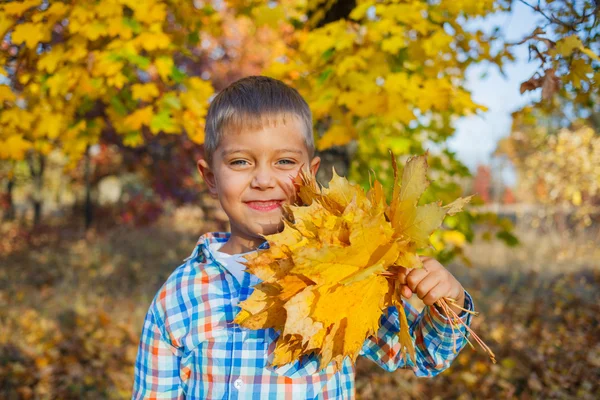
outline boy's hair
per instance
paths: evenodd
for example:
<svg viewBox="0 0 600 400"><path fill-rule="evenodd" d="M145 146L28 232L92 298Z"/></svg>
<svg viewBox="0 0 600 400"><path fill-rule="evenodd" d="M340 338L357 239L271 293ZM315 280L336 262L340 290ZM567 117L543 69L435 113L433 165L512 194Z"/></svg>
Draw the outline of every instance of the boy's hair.
<svg viewBox="0 0 600 400"><path fill-rule="evenodd" d="M211 164L213 154L217 147L225 129L229 128L238 129L259 129L266 125L276 125L281 119L285 125L288 116L298 117L304 127L305 142L311 159L314 154L314 145L312 119L312 114L307 103L297 90L276 79L263 76L248 76L233 83L224 89L214 98L209 107L206 118L204 151L207 161Z"/></svg>

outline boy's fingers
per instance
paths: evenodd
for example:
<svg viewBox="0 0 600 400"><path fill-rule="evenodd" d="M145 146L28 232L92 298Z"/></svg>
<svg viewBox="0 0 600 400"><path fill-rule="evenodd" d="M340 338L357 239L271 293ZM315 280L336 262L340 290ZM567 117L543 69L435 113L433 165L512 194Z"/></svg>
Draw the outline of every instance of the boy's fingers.
<svg viewBox="0 0 600 400"><path fill-rule="evenodd" d="M445 293L449 290L448 285L442 282L433 287L422 299L423 303L429 306L434 304L438 300L443 297Z"/></svg>
<svg viewBox="0 0 600 400"><path fill-rule="evenodd" d="M399 282L403 285L406 285L406 279L408 272L408 271L406 268L402 267L399 268L398 278Z"/></svg>
<svg viewBox="0 0 600 400"><path fill-rule="evenodd" d="M406 276L406 285L414 292L416 292L416 289L419 284L428 274L428 273L425 269L419 268L421 269L414 269L409 272Z"/></svg>
<svg viewBox="0 0 600 400"><path fill-rule="evenodd" d="M442 264L439 263L435 258L424 256L419 256L423 264L423 268L430 272L443 268Z"/></svg>
<svg viewBox="0 0 600 400"><path fill-rule="evenodd" d="M418 283L417 287L412 290L415 292L419 298L423 300L426 296L432 289L438 285L439 279L434 275L428 275Z"/></svg>
<svg viewBox="0 0 600 400"><path fill-rule="evenodd" d="M404 285L401 288L401 295L407 299L411 297L413 293L408 286Z"/></svg>

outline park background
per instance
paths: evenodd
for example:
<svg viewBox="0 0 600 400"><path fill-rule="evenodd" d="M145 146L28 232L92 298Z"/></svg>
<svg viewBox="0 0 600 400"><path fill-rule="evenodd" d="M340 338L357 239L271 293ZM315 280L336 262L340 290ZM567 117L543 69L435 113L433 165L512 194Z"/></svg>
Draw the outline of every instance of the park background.
<svg viewBox="0 0 600 400"><path fill-rule="evenodd" d="M215 93L242 76L262 74L282 79L303 93L313 111L316 144L323 161L319 179L327 183L332 168L366 188L371 171L391 189L390 148L402 164L411 155L429 151L431 186L424 201L439 199L446 203L461 195L477 195L468 211L446 220L442 230L431 236L436 255L460 280L473 297L480 313L472 327L495 352L498 363L493 365L482 351L465 348L451 368L432 380L417 379L407 369L389 373L362 359L357 364L357 396L362 399L389 398L570 398L595 399L600 391L600 253L598 224L600 200L599 5L593 0L427 0L370 1L356 0L214 1L152 0L58 1L26 0L0 3L0 397L10 399L81 399L128 398L132 387L133 369L142 322L154 294L173 270L190 254L200 233L227 229L226 216L209 196L194 167L202 146L205 110Z"/></svg>

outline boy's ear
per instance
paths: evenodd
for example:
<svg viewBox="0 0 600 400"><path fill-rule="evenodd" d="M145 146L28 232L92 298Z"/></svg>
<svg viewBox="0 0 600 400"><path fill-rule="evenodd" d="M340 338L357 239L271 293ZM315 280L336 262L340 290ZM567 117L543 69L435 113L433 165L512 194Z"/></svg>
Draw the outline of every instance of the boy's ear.
<svg viewBox="0 0 600 400"><path fill-rule="evenodd" d="M216 186L216 181L215 176L211 168L206 159L203 157L197 161L197 167L199 172L206 183L208 187L210 196L215 199L218 198L218 194Z"/></svg>
<svg viewBox="0 0 600 400"><path fill-rule="evenodd" d="M310 170L313 176L316 176L318 170L320 165L321 160L320 157L316 156L311 161L310 166Z"/></svg>

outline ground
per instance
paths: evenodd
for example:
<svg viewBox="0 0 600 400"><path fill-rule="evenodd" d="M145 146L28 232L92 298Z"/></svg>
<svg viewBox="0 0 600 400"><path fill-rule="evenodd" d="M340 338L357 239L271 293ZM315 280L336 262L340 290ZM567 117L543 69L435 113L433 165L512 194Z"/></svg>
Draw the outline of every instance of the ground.
<svg viewBox="0 0 600 400"><path fill-rule="evenodd" d="M144 314L154 294L167 277L192 251L197 238L202 232L221 228L215 223L189 223L191 217L170 214L149 227L119 227L85 234L79 230L43 226L30 233L12 222L0 225L0 323L0 399L50 398L73 399L128 398L131 390L134 363ZM359 360L357 367L357 398L362 399L422 399L571 398L594 399L600 391L600 256L594 245L598 240L598 232L582 234L552 234L520 230L522 245L514 250L499 243L476 242L467 249L474 266L447 265L472 295L480 316L474 319L473 328L494 351L499 362L495 365L479 350L464 349L450 369L434 379L417 379L406 369L389 374L367 360Z"/></svg>

